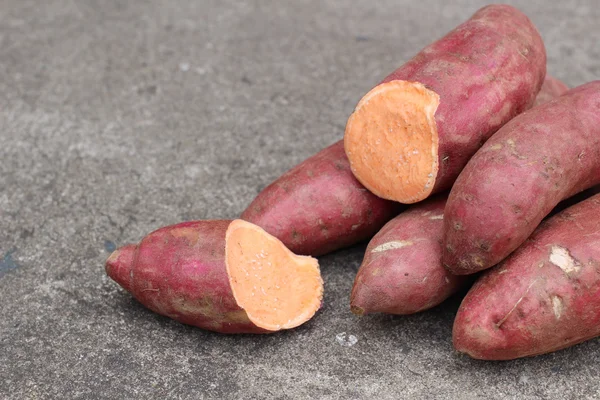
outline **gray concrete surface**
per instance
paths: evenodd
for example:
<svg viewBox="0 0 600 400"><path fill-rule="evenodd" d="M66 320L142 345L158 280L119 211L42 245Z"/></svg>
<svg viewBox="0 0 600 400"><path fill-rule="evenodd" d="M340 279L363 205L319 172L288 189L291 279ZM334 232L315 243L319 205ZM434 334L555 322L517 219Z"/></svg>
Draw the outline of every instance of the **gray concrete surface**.
<svg viewBox="0 0 600 400"><path fill-rule="evenodd" d="M187 327L147 311L104 275L103 264L112 248L138 239L157 227L189 219L236 217L262 188L287 169L342 136L345 121L358 99L389 71L473 13L484 1L318 1L0 0L0 399L172 398L177 399L600 399L600 340L594 340L555 354L511 362L485 363L454 354L449 337L457 299L431 311L408 317L373 316L360 319L349 313L348 295L364 249L363 245L320 258L326 289L324 309L309 323L293 331L267 336L223 336ZM599 12L597 0L567 1L520 0L514 2L532 17L548 43L549 71L573 86L600 77ZM335 337L342 333L356 337L355 345Z"/></svg>

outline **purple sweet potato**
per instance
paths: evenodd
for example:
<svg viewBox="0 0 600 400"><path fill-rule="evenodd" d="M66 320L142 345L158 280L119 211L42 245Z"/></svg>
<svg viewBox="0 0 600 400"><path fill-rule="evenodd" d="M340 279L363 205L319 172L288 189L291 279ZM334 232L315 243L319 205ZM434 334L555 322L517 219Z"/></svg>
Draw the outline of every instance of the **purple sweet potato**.
<svg viewBox="0 0 600 400"><path fill-rule="evenodd" d="M546 74L546 55L544 45L538 31L527 17L515 8L505 5L490 5L479 10L468 20L439 40L425 48L412 59L392 73L361 99L347 123L344 140L345 148L353 173L364 186L380 197L405 203L414 203L449 188L469 159L493 133L514 117L532 106Z"/></svg>
<svg viewBox="0 0 600 400"><path fill-rule="evenodd" d="M457 274L470 274L493 266L506 257L527 239L542 220L561 200L600 183L600 81L594 81L571 90L555 100L541 105L516 117L496 133L471 159L457 180L450 193L445 212L444 227L444 249L443 262L450 271Z"/></svg>
<svg viewBox="0 0 600 400"><path fill-rule="evenodd" d="M534 107L540 105L560 96L569 90L569 87L561 81L549 75L546 75L542 86L538 94L534 103Z"/></svg>
<svg viewBox="0 0 600 400"><path fill-rule="evenodd" d="M446 200L445 196L431 199L416 205L388 222L370 241L353 286L350 302L352 312L359 315L377 312L396 314L410 314L425 310L438 305L466 284L470 280L466 277L453 275L444 268L441 262L443 226L443 214Z"/></svg>
<svg viewBox="0 0 600 400"><path fill-rule="evenodd" d="M253 224L243 221L208 220L188 222L162 228L148 235L137 245L128 245L116 250L106 262L106 273L150 310L183 323L222 333L267 333L295 327L309 320L321 305L323 286L317 261L311 257L297 256L287 249L280 241Z"/></svg>
<svg viewBox="0 0 600 400"><path fill-rule="evenodd" d="M241 218L258 225L279 239L294 253L317 256L369 239L388 221L400 212L401 206L396 203L384 200L372 194L357 181L350 170L349 163L344 151L343 142L341 141L330 146L288 171L262 191L243 213Z"/></svg>
<svg viewBox="0 0 600 400"><path fill-rule="evenodd" d="M596 195L567 209L543 222L528 240L504 261L483 275L470 290L458 310L453 331L453 342L456 349L478 359L503 360L542 354L568 347L600 335L600 195Z"/></svg>

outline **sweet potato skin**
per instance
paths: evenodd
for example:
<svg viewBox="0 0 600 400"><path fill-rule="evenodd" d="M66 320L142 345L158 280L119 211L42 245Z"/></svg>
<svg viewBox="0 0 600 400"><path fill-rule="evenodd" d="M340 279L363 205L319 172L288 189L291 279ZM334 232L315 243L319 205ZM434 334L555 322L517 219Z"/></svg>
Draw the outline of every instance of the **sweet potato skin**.
<svg viewBox="0 0 600 400"><path fill-rule="evenodd" d="M401 211L402 206L397 203L382 199L371 193L358 182L350 170L349 162L344 152L343 141L339 141L321 151L285 173L261 192L242 214L240 218L257 225L280 240L293 252L297 254L317 256L345 247L370 238L388 221Z"/></svg>
<svg viewBox="0 0 600 400"><path fill-rule="evenodd" d="M451 190L445 211L444 228L444 251L443 262L450 271L457 274L469 274L491 267L503 259L525 241L543 219L561 200L600 183L600 81L594 81L571 90L555 100L537 107L513 119L492 137L468 163Z"/></svg>
<svg viewBox="0 0 600 400"><path fill-rule="evenodd" d="M453 294L469 284L472 279L452 274L445 269L442 263L443 215L448 195L439 195L412 206L406 211L389 221L370 241L353 286L350 302L352 311L359 315L376 312L395 314L412 314L436 306ZM544 84L536 99L536 104L547 102L559 96L567 90L566 85L554 78L547 76ZM389 249L385 251L373 251L387 244Z"/></svg>
<svg viewBox="0 0 600 400"><path fill-rule="evenodd" d="M570 346L600 335L600 195L595 195L545 221L521 247L503 262L483 275L470 290L458 310L453 329L453 342L456 349L478 359L503 360L536 355L550 352Z"/></svg>
<svg viewBox="0 0 600 400"><path fill-rule="evenodd" d="M137 245L129 245L116 250L106 263L107 274L135 297L138 301L151 310L180 322L213 331L224 333L264 333L268 331L254 325L249 319L245 311L238 306L234 298L225 266L225 235L231 220L209 220L187 222L162 228L150 233Z"/></svg>
<svg viewBox="0 0 600 400"><path fill-rule="evenodd" d="M438 155L438 171L432 194L449 189L469 159L493 133L514 117L532 106L546 74L546 55L545 48L539 33L528 17L513 7L506 5L490 5L479 10L468 20L439 40L426 47L412 59L384 79L381 83L397 80L420 82L440 96L440 103L435 115L439 140Z"/></svg>
<svg viewBox="0 0 600 400"><path fill-rule="evenodd" d="M417 204L388 222L370 241L355 280L350 299L351 310L358 315L377 312L404 315L426 310L439 304L461 288L465 286L470 279L466 277L453 275L444 268L441 261L442 250L443 218L446 196L439 196Z"/></svg>
<svg viewBox="0 0 600 400"><path fill-rule="evenodd" d="M554 77L547 74L545 78L542 86L538 94L534 103L534 107L542 104L552 100L555 98L560 96L569 90L569 88L566 84Z"/></svg>

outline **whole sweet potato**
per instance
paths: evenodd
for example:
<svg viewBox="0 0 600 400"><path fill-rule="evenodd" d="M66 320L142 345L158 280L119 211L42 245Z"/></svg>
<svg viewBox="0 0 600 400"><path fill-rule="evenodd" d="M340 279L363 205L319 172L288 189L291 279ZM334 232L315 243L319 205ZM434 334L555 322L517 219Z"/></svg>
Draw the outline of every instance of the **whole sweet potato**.
<svg viewBox="0 0 600 400"><path fill-rule="evenodd" d="M446 200L444 196L428 200L412 207L387 223L370 241L355 280L350 301L352 312L359 315L377 312L396 314L410 314L425 310L438 305L468 282L467 277L453 275L444 268L441 262L443 226L443 214Z"/></svg>
<svg viewBox="0 0 600 400"><path fill-rule="evenodd" d="M559 80L547 74L545 78L542 86L538 94L534 103L534 107L540 105L560 96L569 90L569 88L566 84Z"/></svg>
<svg viewBox="0 0 600 400"><path fill-rule="evenodd" d="M479 10L468 20L439 40L428 46L408 62L396 70L362 98L347 123L344 140L345 148L353 173L364 186L380 197L405 203L414 203L449 188L469 159L493 133L515 116L531 107L544 79L546 71L546 53L541 37L529 19L515 8L505 5L490 5Z"/></svg>
<svg viewBox="0 0 600 400"><path fill-rule="evenodd" d="M543 222L529 239L516 251L500 264L483 275L475 284L464 299L458 311L453 330L453 341L456 349L478 359L504 360L547 353L567 347L600 335L600 195L595 195Z"/></svg>
<svg viewBox="0 0 600 400"><path fill-rule="evenodd" d="M188 222L162 228L148 235L138 245L128 245L116 250L106 262L106 273L145 306L155 312L183 323L222 333L265 333L296 327L311 318L321 305L323 289L317 261L313 258L294 255L281 242L253 224L243 221L208 220Z"/></svg>
<svg viewBox="0 0 600 400"><path fill-rule="evenodd" d="M262 191L243 213L241 218L258 225L282 241L289 249L298 254L318 256L345 247L370 238L389 220L400 212L401 208L399 204L381 199L368 191L357 181L350 170L349 163L344 151L343 142L340 141L319 152L287 172Z"/></svg>
<svg viewBox="0 0 600 400"><path fill-rule="evenodd" d="M491 267L503 259L524 242L542 220L561 200L600 183L600 90L600 81L594 81L571 90L555 100L541 105L516 117L495 134L471 159L457 180L450 193L445 212L444 227L444 251L443 262L450 271L457 274L468 274Z"/></svg>

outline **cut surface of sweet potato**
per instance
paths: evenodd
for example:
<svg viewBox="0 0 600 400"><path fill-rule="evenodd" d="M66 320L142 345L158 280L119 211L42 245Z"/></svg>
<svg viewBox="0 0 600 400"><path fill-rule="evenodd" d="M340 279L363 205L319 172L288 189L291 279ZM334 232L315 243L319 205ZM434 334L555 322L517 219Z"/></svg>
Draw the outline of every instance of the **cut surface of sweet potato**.
<svg viewBox="0 0 600 400"><path fill-rule="evenodd" d="M362 184L379 197L404 203L413 203L428 197L433 188L438 170L438 134L434 116L439 104L439 95L419 83L400 80L394 80L377 86L363 97L348 121L344 140L345 150L350 160L353 173Z"/></svg>
<svg viewBox="0 0 600 400"><path fill-rule="evenodd" d="M323 294L323 285L317 260L311 257L296 255L289 250L277 239L255 225L241 220L234 220L228 228L226 235L226 266L232 291L238 305L245 310L250 320L259 327L269 330L276 330L293 328L309 320L320 307Z"/></svg>

